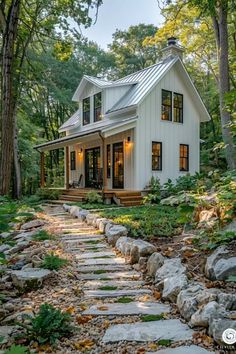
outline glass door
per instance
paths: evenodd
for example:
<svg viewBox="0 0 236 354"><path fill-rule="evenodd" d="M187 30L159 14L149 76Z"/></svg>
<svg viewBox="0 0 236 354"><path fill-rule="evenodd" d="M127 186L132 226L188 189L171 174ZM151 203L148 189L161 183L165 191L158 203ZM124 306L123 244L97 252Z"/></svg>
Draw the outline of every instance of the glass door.
<svg viewBox="0 0 236 354"><path fill-rule="evenodd" d="M86 149L85 152L85 186L88 187L95 187L98 185L100 176L100 147L95 147L97 148Z"/></svg>
<svg viewBox="0 0 236 354"><path fill-rule="evenodd" d="M117 143L113 144L113 188L119 188L123 189L124 187L124 153L123 142L119 142L121 143Z"/></svg>

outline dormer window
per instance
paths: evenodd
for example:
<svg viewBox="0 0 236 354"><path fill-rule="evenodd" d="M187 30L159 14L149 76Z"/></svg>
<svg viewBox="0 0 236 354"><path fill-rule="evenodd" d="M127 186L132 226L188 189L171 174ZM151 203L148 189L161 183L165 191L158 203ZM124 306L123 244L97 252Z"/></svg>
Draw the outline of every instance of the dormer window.
<svg viewBox="0 0 236 354"><path fill-rule="evenodd" d="M100 92L94 95L94 122L100 121L102 118L101 114L102 112L101 113L102 103L102 93Z"/></svg>
<svg viewBox="0 0 236 354"><path fill-rule="evenodd" d="M86 125L90 123L90 97L83 99L83 125Z"/></svg>

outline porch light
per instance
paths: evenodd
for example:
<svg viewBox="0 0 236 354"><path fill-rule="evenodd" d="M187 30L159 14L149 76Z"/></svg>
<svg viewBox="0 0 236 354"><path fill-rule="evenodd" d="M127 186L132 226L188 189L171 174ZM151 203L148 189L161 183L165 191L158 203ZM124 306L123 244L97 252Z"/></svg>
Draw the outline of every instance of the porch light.
<svg viewBox="0 0 236 354"><path fill-rule="evenodd" d="M129 146L131 145L131 138L132 137L128 136L126 141L126 145Z"/></svg>
<svg viewBox="0 0 236 354"><path fill-rule="evenodd" d="M83 149L81 148L78 149L78 154L81 155L83 151Z"/></svg>

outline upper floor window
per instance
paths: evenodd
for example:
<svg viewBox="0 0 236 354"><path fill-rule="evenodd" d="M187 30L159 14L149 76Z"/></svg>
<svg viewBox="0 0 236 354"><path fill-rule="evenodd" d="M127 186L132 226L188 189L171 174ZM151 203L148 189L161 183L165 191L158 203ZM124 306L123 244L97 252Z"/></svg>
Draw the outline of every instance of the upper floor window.
<svg viewBox="0 0 236 354"><path fill-rule="evenodd" d="M102 101L102 93L100 92L94 95L94 122L100 121L102 117L101 115Z"/></svg>
<svg viewBox="0 0 236 354"><path fill-rule="evenodd" d="M183 123L183 95L178 93L174 93L174 122Z"/></svg>
<svg viewBox="0 0 236 354"><path fill-rule="evenodd" d="M155 171L161 171L162 169L162 143L160 142L152 142L152 170Z"/></svg>
<svg viewBox="0 0 236 354"><path fill-rule="evenodd" d="M162 108L161 119L164 120L171 121L172 119L172 91L162 90Z"/></svg>
<svg viewBox="0 0 236 354"><path fill-rule="evenodd" d="M71 151L70 154L70 169L72 170L76 170L76 158L75 151Z"/></svg>
<svg viewBox="0 0 236 354"><path fill-rule="evenodd" d="M90 123L90 97L83 99L83 125L86 125Z"/></svg>
<svg viewBox="0 0 236 354"><path fill-rule="evenodd" d="M189 171L189 145L185 144L180 144L179 149L179 170L182 171Z"/></svg>

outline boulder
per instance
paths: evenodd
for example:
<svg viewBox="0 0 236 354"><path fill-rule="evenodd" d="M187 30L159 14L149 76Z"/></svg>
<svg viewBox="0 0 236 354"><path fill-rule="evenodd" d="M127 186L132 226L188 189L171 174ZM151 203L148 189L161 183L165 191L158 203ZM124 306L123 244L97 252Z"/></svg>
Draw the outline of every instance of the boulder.
<svg viewBox="0 0 236 354"><path fill-rule="evenodd" d="M7 343L9 339L9 338L13 333L17 332L18 327L16 326L0 326L0 331L1 345Z"/></svg>
<svg viewBox="0 0 236 354"><path fill-rule="evenodd" d="M186 269L186 267L182 265L181 260L180 258L172 258L170 259L166 259L161 267L156 271L155 278L155 282L157 283L164 280L165 278L172 277L185 273Z"/></svg>
<svg viewBox="0 0 236 354"><path fill-rule="evenodd" d="M149 258L147 264L147 274L152 277L154 277L157 271L164 263L165 258L159 253L158 252L154 252Z"/></svg>
<svg viewBox="0 0 236 354"><path fill-rule="evenodd" d="M86 221L88 225L92 225L94 226L96 225L96 221L99 216L95 214L89 213L88 215L87 213L86 220Z"/></svg>
<svg viewBox="0 0 236 354"><path fill-rule="evenodd" d="M191 324L194 328L195 327L199 326L208 328L210 322L214 319L220 318L224 318L227 315L225 310L223 306L219 305L216 301L212 301L203 306L194 313L191 317Z"/></svg>
<svg viewBox="0 0 236 354"><path fill-rule="evenodd" d="M203 289L202 285L198 284L197 284L185 289L180 291L180 292L177 297L177 306L180 313L188 322L190 320L192 315L197 311L198 304L196 298L197 294L201 291L203 290Z"/></svg>
<svg viewBox="0 0 236 354"><path fill-rule="evenodd" d="M105 230L105 234L115 225L117 225L115 223L109 220L107 224L106 222Z"/></svg>
<svg viewBox="0 0 236 354"><path fill-rule="evenodd" d="M101 233L104 233L105 232L105 228L106 226L109 222L110 221L105 218L100 218L98 219L97 219L96 223L96 227L98 228Z"/></svg>
<svg viewBox="0 0 236 354"><path fill-rule="evenodd" d="M42 263L42 259L37 255L34 255L31 260L32 263L35 268L40 267L41 263Z"/></svg>
<svg viewBox="0 0 236 354"><path fill-rule="evenodd" d="M208 257L206 262L205 269L205 273L208 278L212 280L225 280L231 275L235 275L236 273L236 257L231 257L229 256L229 252L226 247L227 246L220 246Z"/></svg>
<svg viewBox="0 0 236 354"><path fill-rule="evenodd" d="M147 257L140 257L138 262L139 268L142 272L145 272L147 267L147 259L148 261Z"/></svg>
<svg viewBox="0 0 236 354"><path fill-rule="evenodd" d="M130 263L133 264L138 263L140 257L145 257L150 255L154 253L156 250L155 246L154 246L150 243L140 239L133 241L133 243L131 244L130 255Z"/></svg>
<svg viewBox="0 0 236 354"><path fill-rule="evenodd" d="M84 209L81 209L78 214L78 219L81 221L85 221L87 216L89 213L89 211Z"/></svg>
<svg viewBox="0 0 236 354"><path fill-rule="evenodd" d="M11 247L7 244L2 244L0 247L0 252L4 252L10 249Z"/></svg>
<svg viewBox="0 0 236 354"><path fill-rule="evenodd" d="M131 245L134 241L135 240L126 236L121 236L117 241L115 246L124 256L128 255L128 254L130 250Z"/></svg>
<svg viewBox="0 0 236 354"><path fill-rule="evenodd" d="M186 275L185 274L181 274L173 277L166 278L164 279L163 288L162 298L165 300L168 300L172 302L176 302L177 297L179 293L181 290L186 288L188 284L188 279Z"/></svg>
<svg viewBox="0 0 236 354"><path fill-rule="evenodd" d="M236 310L236 294L232 294L220 292L219 291L217 299L218 303L222 305L226 310L230 310L231 311Z"/></svg>
<svg viewBox="0 0 236 354"><path fill-rule="evenodd" d="M212 319L214 320L210 321L209 328L209 333L214 339L217 344L221 345L223 344L224 345L228 344L222 339L226 336L226 334L228 338L234 338L236 344L235 330L236 332L236 322L235 320L225 319ZM228 334L223 332L226 330L228 330ZM234 331L231 330L233 329Z"/></svg>
<svg viewBox="0 0 236 354"><path fill-rule="evenodd" d="M63 209L68 212L70 211L71 207L70 205L64 204L63 205Z"/></svg>
<svg viewBox="0 0 236 354"><path fill-rule="evenodd" d="M76 206L71 206L69 210L68 210L70 214L74 217L78 217L79 213L81 209L80 207Z"/></svg>
<svg viewBox="0 0 236 354"><path fill-rule="evenodd" d="M127 235L128 231L125 226L120 225L116 225L112 224L114 225L108 229L108 232L107 229L108 224L106 227L106 232L105 234L107 238L108 243L114 247L119 237Z"/></svg>
<svg viewBox="0 0 236 354"><path fill-rule="evenodd" d="M43 282L50 277L52 273L51 271L47 269L33 268L28 268L24 270L22 270L12 271L11 273L12 281L15 286L16 287L23 290L27 290L36 289L42 286Z"/></svg>
<svg viewBox="0 0 236 354"><path fill-rule="evenodd" d="M32 318L34 315L32 311L24 310L26 311L17 312L11 315L6 317L2 322L3 324L8 325L13 324L17 321L22 323L23 320L26 319Z"/></svg>
<svg viewBox="0 0 236 354"><path fill-rule="evenodd" d="M24 240L26 241L22 241L18 243L14 246L8 250L7 249L6 254L10 254L10 255L21 251L28 247L29 247L30 243L29 240Z"/></svg>
<svg viewBox="0 0 236 354"><path fill-rule="evenodd" d="M41 219L35 219L37 220L33 220L26 223L21 226L21 229L24 230L29 230L35 228L41 227L45 225L46 223L46 221Z"/></svg>

